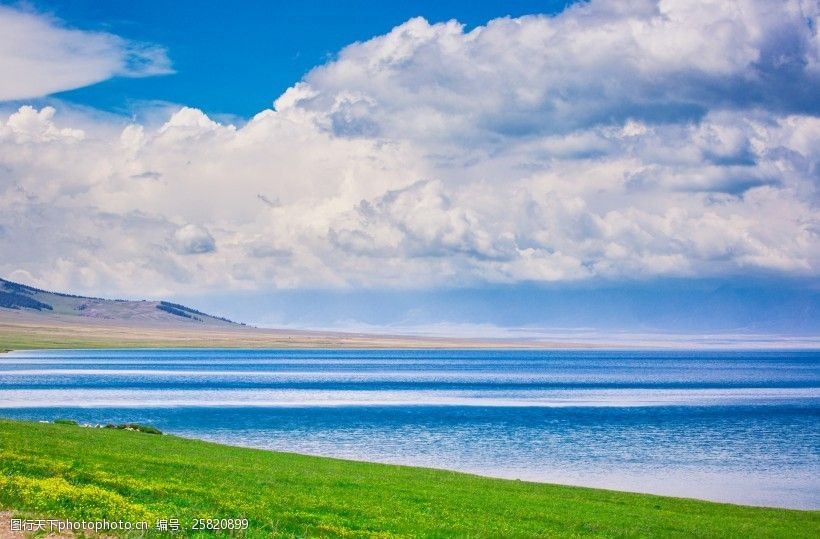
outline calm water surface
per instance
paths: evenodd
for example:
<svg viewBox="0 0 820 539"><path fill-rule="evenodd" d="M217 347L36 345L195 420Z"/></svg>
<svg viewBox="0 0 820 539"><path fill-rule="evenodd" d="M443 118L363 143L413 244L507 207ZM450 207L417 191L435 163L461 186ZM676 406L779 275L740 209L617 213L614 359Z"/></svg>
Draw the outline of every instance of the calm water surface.
<svg viewBox="0 0 820 539"><path fill-rule="evenodd" d="M85 423L148 422L167 432L231 444L364 460L445 468L493 476L602 487L753 504L820 509L820 351L713 352L523 351L268 351L204 350L101 350L16 352L0 356L0 415L15 418L44 419L73 418Z"/></svg>

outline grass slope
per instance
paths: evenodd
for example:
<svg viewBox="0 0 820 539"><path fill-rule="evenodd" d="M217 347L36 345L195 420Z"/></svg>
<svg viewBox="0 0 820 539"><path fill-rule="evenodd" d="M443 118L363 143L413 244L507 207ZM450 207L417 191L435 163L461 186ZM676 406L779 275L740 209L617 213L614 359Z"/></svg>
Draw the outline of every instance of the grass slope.
<svg viewBox="0 0 820 539"><path fill-rule="evenodd" d="M491 479L444 471L363 463L223 446L198 441L135 432L0 420L0 505L33 515L56 518L147 520L177 517L183 525L197 517L249 518L247 537L532 537L581 536L622 537L820 537L820 513L745 507L655 496Z"/></svg>
<svg viewBox="0 0 820 539"><path fill-rule="evenodd" d="M12 311L58 315L81 319L86 318L92 319L124 320L134 322L175 323L183 323L190 326L229 327L238 325L224 318L213 316L186 306L165 301L121 300L114 300L74 295L48 291L9 281L0 278L0 308L5 308Z"/></svg>

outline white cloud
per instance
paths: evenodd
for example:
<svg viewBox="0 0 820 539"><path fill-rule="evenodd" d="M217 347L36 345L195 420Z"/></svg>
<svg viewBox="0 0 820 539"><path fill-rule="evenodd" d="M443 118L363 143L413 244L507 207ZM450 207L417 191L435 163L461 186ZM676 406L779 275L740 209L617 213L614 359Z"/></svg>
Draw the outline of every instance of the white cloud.
<svg viewBox="0 0 820 539"><path fill-rule="evenodd" d="M202 254L212 252L216 250L216 244L214 239L205 227L191 224L188 224L178 228L174 233L173 238L173 243L176 250L179 254Z"/></svg>
<svg viewBox="0 0 820 539"><path fill-rule="evenodd" d="M18 100L39 97L96 83L115 76L138 77L172 73L171 65L164 49L158 46L130 41L109 33L79 30L68 28L59 20L45 15L0 5L0 96L0 100Z"/></svg>
<svg viewBox="0 0 820 539"><path fill-rule="evenodd" d="M103 118L61 120L62 110L22 108L0 122L0 274L28 274L37 285L140 293L222 288L468 285L483 282L560 281L596 278L631 279L658 276L723 276L740 274L817 275L820 256L816 202L820 140L819 100L804 90L818 85L817 36L817 4L795 1L782 3L722 2L695 10L693 2L595 2L573 6L558 16L500 19L467 33L456 23L432 25L415 18L385 35L345 48L335 61L318 68L242 127L219 124L197 109L181 108L162 125L121 125Z"/></svg>
<svg viewBox="0 0 820 539"><path fill-rule="evenodd" d="M315 69L277 102L277 110L302 109L315 113L320 124L340 135L379 133L386 137L482 142L552 133L564 134L597 123L622 123L628 120L695 120L714 107L744 109L754 106L793 112L819 111L815 90L820 82L817 42L818 3L737 1L645 0L626 4L612 1L575 4L557 17L534 16L517 19L497 19L466 34L458 22L432 25L417 17L385 35L346 47L336 61Z"/></svg>

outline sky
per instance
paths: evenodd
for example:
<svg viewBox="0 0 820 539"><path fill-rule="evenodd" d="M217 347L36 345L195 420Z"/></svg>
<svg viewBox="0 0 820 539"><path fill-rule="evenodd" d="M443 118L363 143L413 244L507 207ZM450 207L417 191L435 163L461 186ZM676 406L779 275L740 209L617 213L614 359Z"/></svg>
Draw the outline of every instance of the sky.
<svg viewBox="0 0 820 539"><path fill-rule="evenodd" d="M60 18L81 29L108 32L134 41L159 45L165 49L175 72L173 77L110 78L97 84L59 93L59 98L126 114L139 114L141 106L150 101L183 104L216 115L234 115L247 119L272 105L273 100L301 79L311 69L330 60L345 46L380 35L414 17L421 16L432 22L445 22L455 18L472 29L496 17L558 12L566 5L565 1L474 2L445 0L398 3L363 1L313 1L293 2L244 0L239 8L231 3L195 0L89 1L64 0L59 2L28 3L33 8Z"/></svg>
<svg viewBox="0 0 820 539"><path fill-rule="evenodd" d="M294 327L499 334L563 332L818 335L818 190L820 146L820 7L816 1L715 1L665 0L565 2L252 2L66 1L0 2L0 229L0 276L43 288L116 297L171 298L255 324Z"/></svg>

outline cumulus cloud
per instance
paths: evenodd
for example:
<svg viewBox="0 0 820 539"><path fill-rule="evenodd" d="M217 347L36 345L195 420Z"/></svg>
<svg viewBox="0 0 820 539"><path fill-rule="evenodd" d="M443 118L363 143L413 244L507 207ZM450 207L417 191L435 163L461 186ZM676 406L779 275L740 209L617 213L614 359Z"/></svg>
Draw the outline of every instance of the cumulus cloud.
<svg viewBox="0 0 820 539"><path fill-rule="evenodd" d="M807 89L818 88L818 8L816 2L717 2L710 7L683 0L629 3L595 1L572 6L559 15L498 19L466 33L459 23L432 24L414 18L386 34L345 48L334 61L317 68L243 126L224 125L193 108L181 107L161 125L121 125L102 119L62 121L62 111L24 107L0 121L0 225L1 274L27 274L35 284L133 292L218 288L387 286L392 287L643 278L658 276L817 275L819 259L817 189L820 154L820 99Z"/></svg>
<svg viewBox="0 0 820 539"><path fill-rule="evenodd" d="M385 136L497 141L501 139L569 132L598 123L621 123L631 120L663 121L698 120L714 108L739 109L758 107L790 113L820 113L816 92L820 79L816 2L793 2L778 3L745 1L642 0L625 6L617 2L596 2L576 4L557 17L538 16L497 19L466 34L458 21L433 25L418 17L384 35L342 50L337 61L315 69L277 102L279 110L295 106L316 113L323 126L340 135L380 133Z"/></svg>
<svg viewBox="0 0 820 539"><path fill-rule="evenodd" d="M188 224L179 228L174 232L173 239L173 244L178 253L183 254L202 254L212 252L216 250L216 244L214 239L208 231L203 227L191 224Z"/></svg>
<svg viewBox="0 0 820 539"><path fill-rule="evenodd" d="M172 73L171 64L164 49L158 46L130 41L109 33L71 29L55 18L41 14L17 9L7 6L0 6L0 74L0 100L19 100L43 96L57 92L87 86L116 76L137 77Z"/></svg>

